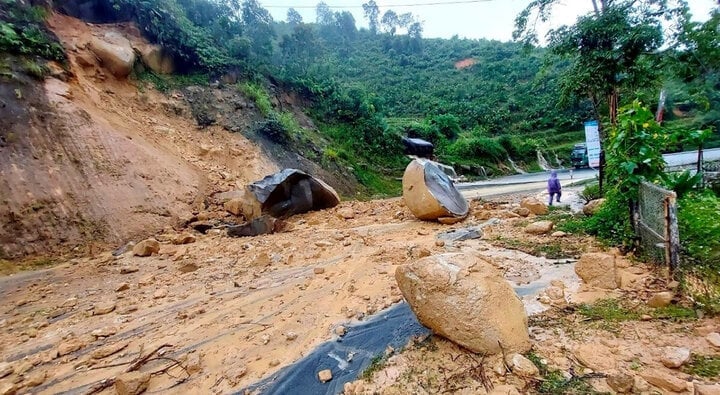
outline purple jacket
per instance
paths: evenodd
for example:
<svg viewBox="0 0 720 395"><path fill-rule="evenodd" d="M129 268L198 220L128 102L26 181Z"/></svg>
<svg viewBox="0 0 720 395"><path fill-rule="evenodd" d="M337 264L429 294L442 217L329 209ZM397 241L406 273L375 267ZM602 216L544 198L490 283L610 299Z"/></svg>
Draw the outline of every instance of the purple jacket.
<svg viewBox="0 0 720 395"><path fill-rule="evenodd" d="M548 179L548 193L556 193L561 192L561 187L556 171L552 171L551 174L550 179Z"/></svg>

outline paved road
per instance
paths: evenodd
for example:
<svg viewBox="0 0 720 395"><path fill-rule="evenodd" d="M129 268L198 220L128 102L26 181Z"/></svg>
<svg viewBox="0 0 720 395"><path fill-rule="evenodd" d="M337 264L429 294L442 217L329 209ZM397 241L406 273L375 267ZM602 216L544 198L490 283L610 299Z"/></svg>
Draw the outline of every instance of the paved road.
<svg viewBox="0 0 720 395"><path fill-rule="evenodd" d="M484 197L521 192L537 191L545 189L549 171L534 173L520 174L489 180L455 184L466 198ZM598 170L588 169L582 169L572 170L558 170L558 177L564 187L595 179L599 174ZM668 167L674 167L694 164L697 160L697 151L687 151L679 153L662 155ZM704 150L704 161L720 161L720 148Z"/></svg>

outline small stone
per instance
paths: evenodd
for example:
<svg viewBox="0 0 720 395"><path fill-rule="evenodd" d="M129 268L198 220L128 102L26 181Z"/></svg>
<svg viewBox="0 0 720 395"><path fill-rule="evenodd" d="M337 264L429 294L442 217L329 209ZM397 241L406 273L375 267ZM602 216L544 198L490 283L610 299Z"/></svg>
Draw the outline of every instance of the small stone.
<svg viewBox="0 0 720 395"><path fill-rule="evenodd" d="M264 334L261 338L263 345L264 345L268 344L271 338L269 334Z"/></svg>
<svg viewBox="0 0 720 395"><path fill-rule="evenodd" d="M678 368L687 362L690 358L691 353L688 348L678 347L665 347L661 361L663 365L669 368Z"/></svg>
<svg viewBox="0 0 720 395"><path fill-rule="evenodd" d="M330 369L326 369L319 372L318 373L318 378L320 382L325 383L331 380L332 380L332 373Z"/></svg>
<svg viewBox="0 0 720 395"><path fill-rule="evenodd" d="M36 371L28 375L23 382L23 386L30 388L38 386L44 383L47 377L47 371Z"/></svg>
<svg viewBox="0 0 720 395"><path fill-rule="evenodd" d="M553 228L555 224L551 221L539 221L530 224L525 227L525 232L529 234L537 235L548 234Z"/></svg>
<svg viewBox="0 0 720 395"><path fill-rule="evenodd" d="M641 321L649 321L653 319L654 318L650 315L644 314L640 316Z"/></svg>
<svg viewBox="0 0 720 395"><path fill-rule="evenodd" d="M443 240L436 240L435 243L436 246L439 247L444 247L445 245L445 241Z"/></svg>
<svg viewBox="0 0 720 395"><path fill-rule="evenodd" d="M421 258L428 257L432 255L431 251L425 248L421 248L419 249L418 249L416 254L416 258Z"/></svg>
<svg viewBox="0 0 720 395"><path fill-rule="evenodd" d="M567 236L567 233L562 231L556 231L551 234L552 237L558 238L562 238Z"/></svg>
<svg viewBox="0 0 720 395"><path fill-rule="evenodd" d="M317 247L329 247L333 246L333 243L329 241L325 240L321 241L318 241L314 243Z"/></svg>
<svg viewBox="0 0 720 395"><path fill-rule="evenodd" d="M667 288L671 290L676 290L680 285L681 284L677 281L670 281L672 282L668 283Z"/></svg>
<svg viewBox="0 0 720 395"><path fill-rule="evenodd" d="M546 288L545 292L548 297L553 300L561 300L565 298L564 290L561 288L553 286Z"/></svg>
<svg viewBox="0 0 720 395"><path fill-rule="evenodd" d="M237 385L241 378L246 375L248 370L246 366L241 366L239 367L225 372L224 375L228 380L229 383L233 386Z"/></svg>
<svg viewBox="0 0 720 395"><path fill-rule="evenodd" d="M291 341L297 339L298 335L294 332L290 331L285 334L286 340Z"/></svg>
<svg viewBox="0 0 720 395"><path fill-rule="evenodd" d="M153 253L157 254L160 250L160 244L157 240L153 239L147 239L140 242L133 247L133 255L143 257L151 256Z"/></svg>
<svg viewBox="0 0 720 395"><path fill-rule="evenodd" d="M523 207L519 207L512 210L512 212L513 212L521 217L528 217L531 213L531 211L527 208Z"/></svg>
<svg viewBox="0 0 720 395"><path fill-rule="evenodd" d="M64 341L58 345L58 350L57 352L58 356L64 356L79 350L86 345L78 338L74 338Z"/></svg>
<svg viewBox="0 0 720 395"><path fill-rule="evenodd" d="M313 269L313 270L315 274L321 274L325 273L325 269L321 267L317 267Z"/></svg>
<svg viewBox="0 0 720 395"><path fill-rule="evenodd" d="M0 395L12 395L16 394L19 389L16 384L8 381L0 381Z"/></svg>
<svg viewBox="0 0 720 395"><path fill-rule="evenodd" d="M136 266L124 266L120 268L120 274L127 274L134 273L139 271L139 268Z"/></svg>
<svg viewBox="0 0 720 395"><path fill-rule="evenodd" d="M154 292L153 297L155 299L161 299L167 297L168 293L168 290L165 288L162 288L158 289Z"/></svg>
<svg viewBox="0 0 720 395"><path fill-rule="evenodd" d="M687 387L686 381L680 379L657 370L646 370L640 374L648 383L661 389L670 391L679 392L685 391Z"/></svg>
<svg viewBox="0 0 720 395"><path fill-rule="evenodd" d="M97 337L95 338L102 337L108 337L113 335L117 333L119 328L115 327L109 326L108 327L104 327L99 329L97 329L91 332L92 336Z"/></svg>
<svg viewBox="0 0 720 395"><path fill-rule="evenodd" d="M716 348L720 348L720 333L716 332L713 332L708 334L705 338L712 346Z"/></svg>
<svg viewBox="0 0 720 395"><path fill-rule="evenodd" d="M342 208L338 210L338 216L339 216L344 219L351 219L355 218L355 214L353 208L349 208L345 207L347 208Z"/></svg>
<svg viewBox="0 0 720 395"><path fill-rule="evenodd" d="M129 342L119 342L95 350L91 353L91 357L95 359L101 359L107 357L116 353L122 350L128 346Z"/></svg>
<svg viewBox="0 0 720 395"><path fill-rule="evenodd" d="M10 364L6 362L0 362L0 378L3 378L10 375L10 374L14 373L14 367Z"/></svg>
<svg viewBox="0 0 720 395"><path fill-rule="evenodd" d="M199 267L195 262L188 262L182 264L178 266L178 270L182 273L188 273L196 271L200 268Z"/></svg>
<svg viewBox="0 0 720 395"><path fill-rule="evenodd" d="M94 305L93 314L96 315L102 315L107 314L115 310L116 306L115 302L110 301L106 301L104 302L100 302Z"/></svg>
<svg viewBox="0 0 720 395"><path fill-rule="evenodd" d="M720 395L720 384L705 385L701 384L695 384L694 387L694 391L695 391L694 395Z"/></svg>
<svg viewBox="0 0 720 395"><path fill-rule="evenodd" d="M632 392L635 381L633 376L625 373L618 373L616 374L612 374L607 377L607 384L615 391L619 393L628 393Z"/></svg>
<svg viewBox="0 0 720 395"><path fill-rule="evenodd" d="M652 308L657 308L669 306L674 296L673 292L660 292L655 294L648 300L647 305Z"/></svg>
<svg viewBox="0 0 720 395"><path fill-rule="evenodd" d="M276 359L274 359L270 361L269 364L270 367L274 367L280 365L280 360Z"/></svg>
<svg viewBox="0 0 720 395"><path fill-rule="evenodd" d="M511 356L508 361L508 365L510 366L513 373L519 376L524 377L533 377L539 374L539 370L535 364L527 358L520 354L515 353Z"/></svg>
<svg viewBox="0 0 720 395"><path fill-rule="evenodd" d="M185 367L189 375L192 375L201 371L202 371L202 364L201 355L197 352L189 354L186 360Z"/></svg>
<svg viewBox="0 0 720 395"><path fill-rule="evenodd" d="M334 333L339 336L342 337L347 333L347 329L344 326L340 325L341 326L337 326L334 330Z"/></svg>
<svg viewBox="0 0 720 395"><path fill-rule="evenodd" d="M150 373L144 372L136 372L123 373L116 378L114 385L117 395L135 395L140 394L147 390L151 377Z"/></svg>
<svg viewBox="0 0 720 395"><path fill-rule="evenodd" d="M173 239L172 242L175 245L182 245L194 243L196 242L196 237L192 235L188 234L180 234Z"/></svg>
<svg viewBox="0 0 720 395"><path fill-rule="evenodd" d="M124 282L118 285L115 290L116 292L120 292L128 290L130 287L130 285L128 283Z"/></svg>

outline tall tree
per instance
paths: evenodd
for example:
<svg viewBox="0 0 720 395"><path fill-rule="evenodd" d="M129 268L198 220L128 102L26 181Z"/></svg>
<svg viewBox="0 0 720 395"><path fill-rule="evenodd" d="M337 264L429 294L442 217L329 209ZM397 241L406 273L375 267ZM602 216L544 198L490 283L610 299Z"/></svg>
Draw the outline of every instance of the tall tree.
<svg viewBox="0 0 720 395"><path fill-rule="evenodd" d="M321 26L324 25L326 26L334 24L335 16L329 6L325 2L321 2L316 5L316 23Z"/></svg>
<svg viewBox="0 0 720 395"><path fill-rule="evenodd" d="M388 10L382 15L381 23L384 27L385 31L393 35L396 33L397 28L399 24L399 18L396 12L392 10Z"/></svg>
<svg viewBox="0 0 720 395"><path fill-rule="evenodd" d="M370 32L374 34L378 33L380 11L378 6L374 0L370 0L370 1L362 5L364 13L368 21Z"/></svg>
<svg viewBox="0 0 720 395"><path fill-rule="evenodd" d="M259 4L257 0L245 0L241 9L241 16L248 37L252 44L252 52L259 58L258 60L263 62L269 60L273 52L273 47L272 43L275 36L275 32L273 26L273 19L270 13Z"/></svg>
<svg viewBox="0 0 720 395"><path fill-rule="evenodd" d="M299 12L293 8L289 8L287 14L287 23L294 27L303 23L303 19Z"/></svg>

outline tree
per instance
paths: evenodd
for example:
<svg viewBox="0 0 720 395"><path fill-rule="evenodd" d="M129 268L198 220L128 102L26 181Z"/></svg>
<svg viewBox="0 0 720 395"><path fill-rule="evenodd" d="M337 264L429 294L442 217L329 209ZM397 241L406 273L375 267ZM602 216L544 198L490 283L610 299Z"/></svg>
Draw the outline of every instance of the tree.
<svg viewBox="0 0 720 395"><path fill-rule="evenodd" d="M303 23L303 19L301 15L293 8L289 8L287 14L287 21L290 26L295 26L299 25Z"/></svg>
<svg viewBox="0 0 720 395"><path fill-rule="evenodd" d="M269 12L265 9L255 0L245 0L242 6L241 15L248 37L252 43L252 49L254 54L259 58L258 60L263 62L269 60L273 52L273 47L272 42L275 37L275 32L273 26L273 19Z"/></svg>
<svg viewBox="0 0 720 395"><path fill-rule="evenodd" d="M385 31L393 35L395 34L399 23L399 19L397 14L392 10L388 10L382 15L381 23L384 27Z"/></svg>
<svg viewBox="0 0 720 395"><path fill-rule="evenodd" d="M370 1L362 5L364 13L368 21L370 31L372 34L376 34L378 30L379 24L379 18L380 12L378 6L374 0L370 0Z"/></svg>
<svg viewBox="0 0 720 395"><path fill-rule="evenodd" d="M335 18L334 14L328 5L324 2L319 2L316 7L316 24L323 26L328 26L334 24Z"/></svg>

